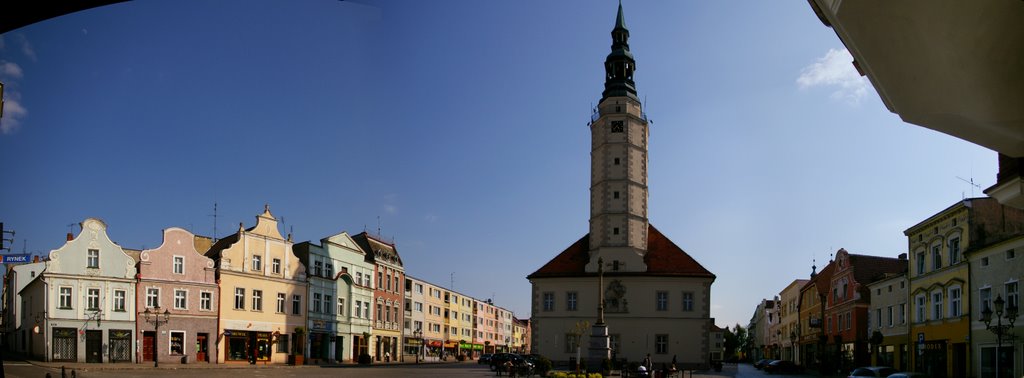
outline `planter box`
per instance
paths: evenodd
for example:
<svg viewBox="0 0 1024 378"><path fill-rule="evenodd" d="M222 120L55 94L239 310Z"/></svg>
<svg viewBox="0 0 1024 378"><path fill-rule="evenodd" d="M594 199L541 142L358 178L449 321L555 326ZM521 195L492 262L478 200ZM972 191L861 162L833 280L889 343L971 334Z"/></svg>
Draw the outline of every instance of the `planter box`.
<svg viewBox="0 0 1024 378"><path fill-rule="evenodd" d="M304 356L300 355L289 355L288 358L288 364L291 365L303 365L304 363Z"/></svg>

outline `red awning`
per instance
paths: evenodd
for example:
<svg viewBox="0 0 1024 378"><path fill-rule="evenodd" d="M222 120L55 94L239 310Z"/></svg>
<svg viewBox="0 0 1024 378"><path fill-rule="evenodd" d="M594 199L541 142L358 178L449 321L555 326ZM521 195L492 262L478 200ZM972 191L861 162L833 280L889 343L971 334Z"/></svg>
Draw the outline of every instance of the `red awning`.
<svg viewBox="0 0 1024 378"><path fill-rule="evenodd" d="M432 347L439 347L443 344L439 341L430 341L428 345Z"/></svg>

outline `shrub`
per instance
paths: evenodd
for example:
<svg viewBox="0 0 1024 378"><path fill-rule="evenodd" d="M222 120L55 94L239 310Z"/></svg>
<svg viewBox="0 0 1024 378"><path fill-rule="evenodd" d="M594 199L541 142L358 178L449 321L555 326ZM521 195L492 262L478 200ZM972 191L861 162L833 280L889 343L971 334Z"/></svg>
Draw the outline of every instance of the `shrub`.
<svg viewBox="0 0 1024 378"><path fill-rule="evenodd" d="M540 355L537 359L534 367L537 373L542 376L546 375L551 370L553 365L550 359Z"/></svg>

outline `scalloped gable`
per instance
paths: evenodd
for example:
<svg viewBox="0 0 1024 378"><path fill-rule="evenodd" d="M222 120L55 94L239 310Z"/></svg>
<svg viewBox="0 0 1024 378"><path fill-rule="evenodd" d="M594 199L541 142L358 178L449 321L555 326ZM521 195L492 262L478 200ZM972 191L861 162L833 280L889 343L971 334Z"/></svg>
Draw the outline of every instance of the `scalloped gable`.
<svg viewBox="0 0 1024 378"><path fill-rule="evenodd" d="M246 231L259 235L283 240L284 238L278 229L278 223L275 217L271 213L269 209L269 205L265 205L265 210L263 214L256 216L257 220L256 225Z"/></svg>
<svg viewBox="0 0 1024 378"><path fill-rule="evenodd" d="M607 272L611 274L648 275L706 277L715 278L715 276L687 253L680 248L653 226L649 224L648 237L648 250L643 262L647 265L647 271L642 273L621 273ZM584 236L535 272L526 277L530 279L535 278L586 275L594 275L585 271L585 267L589 259L589 234Z"/></svg>
<svg viewBox="0 0 1024 378"><path fill-rule="evenodd" d="M81 232L72 240L67 242L59 248L49 253L49 259L46 263L46 271L53 273L96 276L119 278L133 278L135 274L135 260L118 245L111 240L107 233L107 225L101 220L94 218L88 218L80 223ZM91 248L99 251L99 269L88 268L88 252Z"/></svg>
<svg viewBox="0 0 1024 378"><path fill-rule="evenodd" d="M212 278L204 272L204 268L213 269L214 261L200 253L195 247L195 235L184 229L176 227L171 227L163 230L163 242L159 247L141 251L140 256L139 274L141 278L185 279L191 281L212 283ZM184 277L176 277L172 275L174 256L184 256Z"/></svg>

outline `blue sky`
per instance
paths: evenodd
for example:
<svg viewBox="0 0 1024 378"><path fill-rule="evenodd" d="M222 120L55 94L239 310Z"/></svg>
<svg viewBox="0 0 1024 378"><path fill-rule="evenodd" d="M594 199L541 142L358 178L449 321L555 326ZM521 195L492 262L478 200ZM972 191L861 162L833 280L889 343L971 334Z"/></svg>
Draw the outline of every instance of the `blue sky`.
<svg viewBox="0 0 1024 378"><path fill-rule="evenodd" d="M394 238L409 274L448 287L478 298L491 298L520 317L530 317L528 275L587 232L589 213L589 116L603 89L603 60L609 51L617 1L248 1L182 2L147 0L106 6L45 21L0 35L0 81L5 82L5 110L0 129L0 220L17 232L12 250L44 254L63 245L64 235L87 216L105 220L113 240L128 248L158 247L164 227L180 226L204 235L213 234L213 203L218 203L218 236L228 235L242 222L249 228L266 202L298 241L316 240L340 231L377 231ZM996 153L973 144L901 121L884 107L873 88L853 71L843 45L802 0L742 3L626 0L623 5L638 69L634 78L652 124L649 155L650 219L656 227L718 276L712 288L712 315L719 325L746 324L760 299L773 297L795 278L807 278L813 258L821 268L835 250L894 257L907 251L903 230L972 193L971 178L983 188L995 183Z"/></svg>

